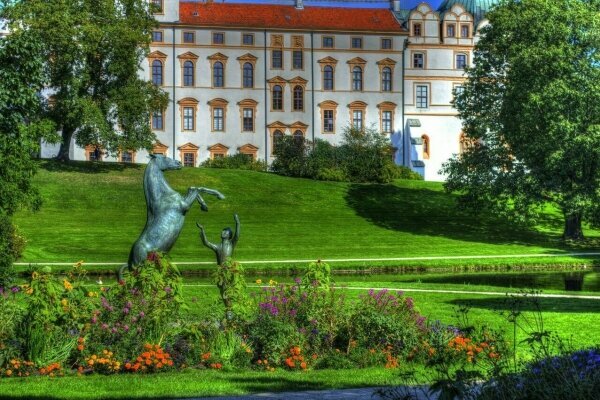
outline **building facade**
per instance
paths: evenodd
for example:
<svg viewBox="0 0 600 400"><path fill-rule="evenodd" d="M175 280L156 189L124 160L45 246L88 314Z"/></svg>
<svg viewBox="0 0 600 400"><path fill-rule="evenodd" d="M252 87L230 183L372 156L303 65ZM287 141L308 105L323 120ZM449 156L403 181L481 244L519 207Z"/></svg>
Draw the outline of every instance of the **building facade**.
<svg viewBox="0 0 600 400"><path fill-rule="evenodd" d="M169 93L170 105L161 113L156 113L150 122L157 137L154 152L171 156L187 166L197 166L205 159L241 153L270 162L279 137L289 135L310 140L323 139L335 144L341 140L343 130L349 126L372 127L389 137L396 163L407 166L422 174L426 180L444 180L439 171L443 162L461 150L461 124L450 102L464 80L464 67L470 64L478 30L486 22L482 17L489 5L471 1L468 9L457 1L447 0L435 11L425 2L410 10L402 9L399 1L391 1L389 9L362 9L338 7L305 7L301 0L290 6L205 1L151 0L156 6L160 27L154 32L151 51L142 66L142 74ZM115 158L104 157L91 146L83 149L72 145L72 159L98 159L128 162L146 162L147 152L124 153ZM58 148L46 145L41 156L50 158Z"/></svg>

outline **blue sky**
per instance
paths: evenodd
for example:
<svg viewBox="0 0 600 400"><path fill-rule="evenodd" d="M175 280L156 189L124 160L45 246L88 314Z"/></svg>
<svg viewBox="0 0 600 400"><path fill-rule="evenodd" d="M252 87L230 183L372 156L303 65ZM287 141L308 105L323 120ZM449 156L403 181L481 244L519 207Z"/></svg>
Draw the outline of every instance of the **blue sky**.
<svg viewBox="0 0 600 400"><path fill-rule="evenodd" d="M333 6L356 7L387 8L390 6L390 2L386 0L305 0L304 3L309 6ZM225 0L225 2L240 3L263 3L287 5L294 4L294 0ZM412 8L425 0L401 0L401 8ZM435 10L438 7L442 0L430 0L429 3ZM213 0L219 2L223 0Z"/></svg>

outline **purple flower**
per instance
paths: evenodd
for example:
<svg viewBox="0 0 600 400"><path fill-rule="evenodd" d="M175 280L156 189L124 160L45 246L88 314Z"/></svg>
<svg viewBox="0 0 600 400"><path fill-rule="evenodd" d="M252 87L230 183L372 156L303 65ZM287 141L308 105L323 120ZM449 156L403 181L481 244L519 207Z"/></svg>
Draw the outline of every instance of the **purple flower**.
<svg viewBox="0 0 600 400"><path fill-rule="evenodd" d="M103 329L104 330L108 329L108 324L104 323L101 325L102 330Z"/></svg>
<svg viewBox="0 0 600 400"><path fill-rule="evenodd" d="M124 306L127 308L132 308L132 304L131 301L127 301L126 305Z"/></svg>
<svg viewBox="0 0 600 400"><path fill-rule="evenodd" d="M295 309L293 309L289 311L289 315L293 317L295 317L297 314L297 310Z"/></svg>
<svg viewBox="0 0 600 400"><path fill-rule="evenodd" d="M142 318L146 315L145 314L142 310L139 314L139 317Z"/></svg>
<svg viewBox="0 0 600 400"><path fill-rule="evenodd" d="M167 286L167 287L164 288L164 291L167 293L171 293L172 291L172 289L171 288Z"/></svg>
<svg viewBox="0 0 600 400"><path fill-rule="evenodd" d="M113 333L117 333L117 328L113 327L111 331Z"/></svg>
<svg viewBox="0 0 600 400"><path fill-rule="evenodd" d="M91 323L94 324L97 322L97 317L94 315L91 319Z"/></svg>
<svg viewBox="0 0 600 400"><path fill-rule="evenodd" d="M130 309L126 307L123 309L123 313L126 314L128 314L130 310L128 310Z"/></svg>
<svg viewBox="0 0 600 400"><path fill-rule="evenodd" d="M368 296L373 296L374 294L374 289L370 289L368 293L370 295Z"/></svg>
<svg viewBox="0 0 600 400"><path fill-rule="evenodd" d="M123 329L125 332L129 331L129 326L128 325L124 325L123 328Z"/></svg>
<svg viewBox="0 0 600 400"><path fill-rule="evenodd" d="M294 281L296 284L300 284L301 283L301 279L297 277L295 279L294 277Z"/></svg>
<svg viewBox="0 0 600 400"><path fill-rule="evenodd" d="M277 307L273 306L270 310L271 314L275 316L277 316L279 313L279 311Z"/></svg>
<svg viewBox="0 0 600 400"><path fill-rule="evenodd" d="M11 289L12 293L16 293L20 291L20 288L17 286L13 286Z"/></svg>

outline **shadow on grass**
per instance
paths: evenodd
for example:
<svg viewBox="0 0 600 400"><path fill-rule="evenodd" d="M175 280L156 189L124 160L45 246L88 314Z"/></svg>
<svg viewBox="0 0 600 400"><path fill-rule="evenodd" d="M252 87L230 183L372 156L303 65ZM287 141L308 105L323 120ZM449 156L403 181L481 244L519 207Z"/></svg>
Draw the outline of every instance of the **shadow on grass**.
<svg viewBox="0 0 600 400"><path fill-rule="evenodd" d="M71 172L92 174L114 172L118 172L130 169L138 170L143 168L146 166L139 164L131 164L112 162L101 162L79 161L72 161L62 162L54 160L45 160L40 162L39 168L51 172Z"/></svg>
<svg viewBox="0 0 600 400"><path fill-rule="evenodd" d="M539 309L544 313L596 313L600 312L600 300L585 298L539 298L536 300L539 305ZM452 304L458 306L467 306L475 309L483 309L500 312L508 312L512 310L511 298L505 297L488 297L490 298L458 299L447 301L447 304ZM539 311L534 302L528 299L521 299L518 308L521 311Z"/></svg>
<svg viewBox="0 0 600 400"><path fill-rule="evenodd" d="M558 235L547 235L537 231L530 226L519 225L490 215L475 215L460 209L456 201L456 195L423 188L403 188L392 184L382 185L353 184L349 188L345 197L346 202L360 216L379 226L392 230L409 232L420 235L441 236L457 240L495 244L511 244L556 247L561 245ZM560 230L562 222L558 216L546 215L541 223L542 226Z"/></svg>

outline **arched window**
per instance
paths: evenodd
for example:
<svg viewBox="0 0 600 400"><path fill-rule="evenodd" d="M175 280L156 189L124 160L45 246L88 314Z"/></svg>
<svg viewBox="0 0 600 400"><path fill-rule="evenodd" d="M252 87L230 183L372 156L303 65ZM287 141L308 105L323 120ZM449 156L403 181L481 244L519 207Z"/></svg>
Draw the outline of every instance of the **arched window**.
<svg viewBox="0 0 600 400"><path fill-rule="evenodd" d="M192 61L186 61L184 62L183 71L183 86L194 86L194 65Z"/></svg>
<svg viewBox="0 0 600 400"><path fill-rule="evenodd" d="M430 140L428 136L426 135L422 135L422 145L423 159L429 159L430 157Z"/></svg>
<svg viewBox="0 0 600 400"><path fill-rule="evenodd" d="M363 72L361 67L357 66L356 65L353 69L352 79L353 81L353 90L356 91L362 91L363 89Z"/></svg>
<svg viewBox="0 0 600 400"><path fill-rule="evenodd" d="M283 96L282 87L279 85L275 85L274 87L273 85L272 96L272 109L280 111L283 110Z"/></svg>
<svg viewBox="0 0 600 400"><path fill-rule="evenodd" d="M246 88L253 88L254 86L254 76L253 65L250 63L245 63L243 66L243 87Z"/></svg>
<svg viewBox="0 0 600 400"><path fill-rule="evenodd" d="M293 134L293 140L295 144L299 146L300 145L304 142L304 135L301 130L296 130Z"/></svg>
<svg viewBox="0 0 600 400"><path fill-rule="evenodd" d="M163 84L163 65L161 61L159 60L154 60L152 63L152 83L158 86L162 86Z"/></svg>
<svg viewBox="0 0 600 400"><path fill-rule="evenodd" d="M223 64L220 62L215 62L213 66L213 86L216 87L224 87L224 71Z"/></svg>
<svg viewBox="0 0 600 400"><path fill-rule="evenodd" d="M389 67L384 67L382 70L382 91L387 92L393 91L392 90L392 75L391 68Z"/></svg>
<svg viewBox="0 0 600 400"><path fill-rule="evenodd" d="M303 109L303 88L300 86L295 86L293 90L293 110L296 111L302 111Z"/></svg>
<svg viewBox="0 0 600 400"><path fill-rule="evenodd" d="M273 134L273 152L274 154L276 150L279 143L282 139L284 135L280 130L276 130Z"/></svg>
<svg viewBox="0 0 600 400"><path fill-rule="evenodd" d="M324 90L333 90L334 88L334 78L333 67L329 65L328 65L324 67L323 71L324 75L323 80L323 86Z"/></svg>

